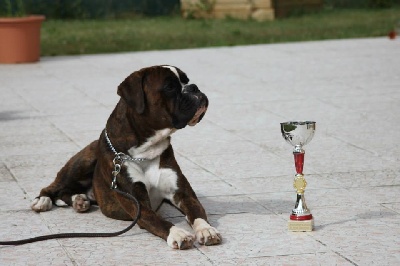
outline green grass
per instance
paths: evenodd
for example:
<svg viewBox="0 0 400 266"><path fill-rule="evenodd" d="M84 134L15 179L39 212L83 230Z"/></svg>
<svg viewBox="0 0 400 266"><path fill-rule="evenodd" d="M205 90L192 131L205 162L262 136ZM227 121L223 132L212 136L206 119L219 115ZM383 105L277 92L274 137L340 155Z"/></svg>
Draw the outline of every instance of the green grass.
<svg viewBox="0 0 400 266"><path fill-rule="evenodd" d="M107 53L130 51L159 50L217 46L227 46L253 44L286 42L367 37L386 36L400 20L400 6L390 9L338 10L324 11L316 14L312 14L266 22L246 21L229 19L221 20L191 20L176 17L136 18L128 20L70 20L66 21L56 20L45 21L42 28L42 55L46 56L61 55Z"/></svg>

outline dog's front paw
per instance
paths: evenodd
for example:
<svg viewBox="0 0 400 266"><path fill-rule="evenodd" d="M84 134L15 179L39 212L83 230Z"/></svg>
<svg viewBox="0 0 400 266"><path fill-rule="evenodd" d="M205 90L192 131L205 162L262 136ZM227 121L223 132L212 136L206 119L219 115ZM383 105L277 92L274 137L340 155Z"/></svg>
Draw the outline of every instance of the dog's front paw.
<svg viewBox="0 0 400 266"><path fill-rule="evenodd" d="M87 211L90 207L90 202L85 194L77 194L72 196L72 205L75 211L79 212L83 212Z"/></svg>
<svg viewBox="0 0 400 266"><path fill-rule="evenodd" d="M216 245L221 243L222 242L222 238L218 230L213 227L207 222L203 219L199 218L194 221L193 225L194 231L195 229L196 238L199 243L203 245Z"/></svg>
<svg viewBox="0 0 400 266"><path fill-rule="evenodd" d="M171 247L175 249L187 249L192 247L194 242L194 236L190 233L185 230L182 229L175 226L172 226L168 237L167 240L167 244Z"/></svg>
<svg viewBox="0 0 400 266"><path fill-rule="evenodd" d="M50 210L52 207L52 202L51 198L46 196L41 196L43 197L38 197L33 200L31 204L31 209L37 212L42 212Z"/></svg>

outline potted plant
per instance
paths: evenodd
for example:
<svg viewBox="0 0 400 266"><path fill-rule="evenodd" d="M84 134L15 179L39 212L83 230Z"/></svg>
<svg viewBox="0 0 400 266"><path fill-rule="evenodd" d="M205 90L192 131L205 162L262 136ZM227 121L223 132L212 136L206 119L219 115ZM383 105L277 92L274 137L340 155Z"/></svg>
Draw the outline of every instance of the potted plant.
<svg viewBox="0 0 400 266"><path fill-rule="evenodd" d="M0 63L25 63L38 61L40 57L40 32L42 21L46 18L41 15L26 15L23 0L5 0L3 3L5 7L5 14L0 14Z"/></svg>

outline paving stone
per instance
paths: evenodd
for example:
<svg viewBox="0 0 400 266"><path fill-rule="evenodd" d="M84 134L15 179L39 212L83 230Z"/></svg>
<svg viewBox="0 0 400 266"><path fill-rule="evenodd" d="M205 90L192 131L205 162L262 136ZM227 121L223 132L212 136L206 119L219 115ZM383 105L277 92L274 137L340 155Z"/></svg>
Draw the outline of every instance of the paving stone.
<svg viewBox="0 0 400 266"><path fill-rule="evenodd" d="M178 66L207 94L210 101L208 112L200 124L175 133L172 138L176 158L208 214L208 221L222 233L223 243L218 246L203 246L196 243L192 249L184 251L173 250L161 239L136 226L130 231L115 238L86 238L53 240L13 247L0 245L0 265L186 265L396 265L400 263L399 234L400 203L399 148L398 141L400 105L400 67L398 43L385 37L278 44L126 53L98 55L46 57L36 64L0 65L0 241L21 239L45 234L67 232L114 232L129 226L129 222L109 219L94 205L88 213L78 214L71 208L54 208L48 212L38 214L30 210L29 204L42 188L50 184L59 170L71 156L98 137L119 98L116 92L118 86L131 72L150 65L169 64ZM288 120L316 120L317 128L314 139L304 148L306 152L304 173L308 183L305 196L315 221L314 231L293 233L287 230L288 217L294 205L296 195L292 183L295 172L291 147L281 138L280 123ZM169 204L162 204L157 213L185 230L192 231L183 214Z"/></svg>

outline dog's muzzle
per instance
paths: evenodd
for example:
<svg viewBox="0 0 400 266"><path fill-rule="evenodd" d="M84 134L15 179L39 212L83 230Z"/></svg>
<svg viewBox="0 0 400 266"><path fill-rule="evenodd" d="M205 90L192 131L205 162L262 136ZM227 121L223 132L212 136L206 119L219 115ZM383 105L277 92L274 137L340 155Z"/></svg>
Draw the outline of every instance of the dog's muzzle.
<svg viewBox="0 0 400 266"><path fill-rule="evenodd" d="M191 97L195 98L198 103L199 103L199 108L198 106L197 110L192 118L188 123L189 126L193 126L200 122L200 121L206 113L208 105L208 100L206 96L198 89L197 85L193 84L187 84L189 85L185 85L182 91L183 94L187 94L186 93L191 95Z"/></svg>
<svg viewBox="0 0 400 266"><path fill-rule="evenodd" d="M196 112L192 119L188 122L189 127L190 126L194 126L198 123L200 122L200 121L203 117L207 110L207 106L203 105L204 106L199 107Z"/></svg>

